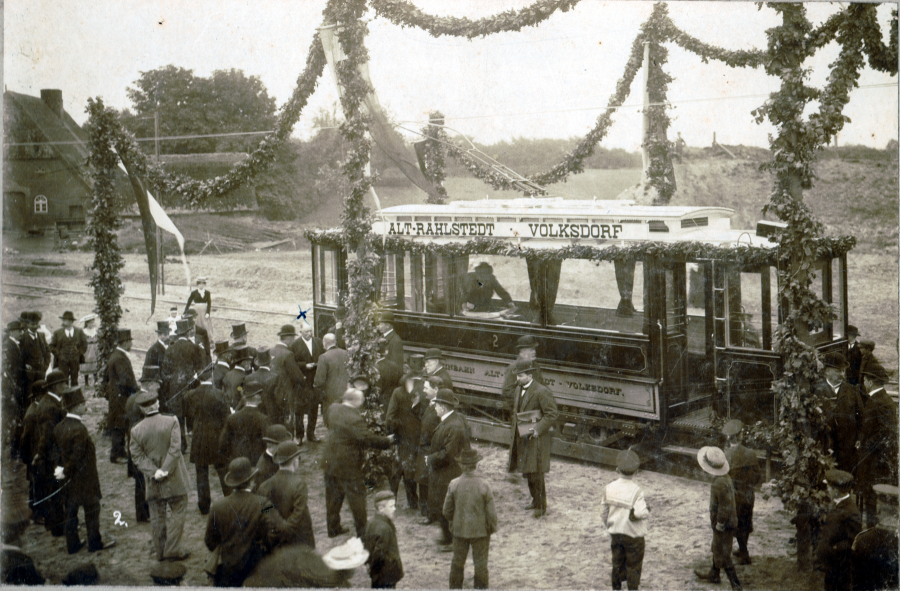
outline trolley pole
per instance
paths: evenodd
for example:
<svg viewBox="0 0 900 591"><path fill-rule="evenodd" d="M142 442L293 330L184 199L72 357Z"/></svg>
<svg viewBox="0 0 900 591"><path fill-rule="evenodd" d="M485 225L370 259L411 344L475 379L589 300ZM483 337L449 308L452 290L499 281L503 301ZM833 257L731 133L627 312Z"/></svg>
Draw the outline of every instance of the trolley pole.
<svg viewBox="0 0 900 591"><path fill-rule="evenodd" d="M643 170L642 177L645 183L647 181L650 162L646 141L650 130L649 107L650 103L648 90L649 74L649 68L650 42L646 40L643 44L644 50L642 68L643 72L642 81L643 108L642 127L642 158Z"/></svg>

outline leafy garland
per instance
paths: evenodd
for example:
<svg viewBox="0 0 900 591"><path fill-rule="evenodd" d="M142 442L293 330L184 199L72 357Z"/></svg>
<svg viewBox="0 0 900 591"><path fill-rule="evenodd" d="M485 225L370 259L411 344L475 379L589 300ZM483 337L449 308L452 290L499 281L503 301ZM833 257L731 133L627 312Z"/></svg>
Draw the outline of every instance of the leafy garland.
<svg viewBox="0 0 900 591"><path fill-rule="evenodd" d="M429 195L425 202L432 204L444 204L448 195L443 183L446 177L444 172L445 162L444 156L445 146L450 143L443 126L444 122L444 115L437 110L429 114L429 124L422 129L422 133L426 138L423 152L423 158L425 165L425 175L435 186L438 195Z"/></svg>
<svg viewBox="0 0 900 591"><path fill-rule="evenodd" d="M654 198L653 205L668 205L676 189L675 174L672 159L675 144L667 140L667 131L670 125L670 120L666 112L666 100L668 85L673 79L662 69L668 59L668 51L660 41L664 36L666 24L670 22L666 4L657 3L651 16L640 28L649 44L648 98L651 105L648 109L649 127L643 141L643 146L648 150L649 164L647 173L648 186L656 189L658 197Z"/></svg>
<svg viewBox="0 0 900 591"><path fill-rule="evenodd" d="M123 288L119 273L125 265L117 239L116 230L120 224L117 205L118 200L115 188L115 180L118 168L118 159L108 139L114 130L120 126L115 111L105 106L102 99L89 99L86 111L90 116L84 127L88 134L89 157L87 162L93 183L93 194L87 228L90 244L95 252L90 283L94 290L95 310L101 320L97 335L99 352L99 367L103 368L118 344L117 331L122 314L120 298Z"/></svg>
<svg viewBox="0 0 900 591"><path fill-rule="evenodd" d="M436 38L445 35L472 39L502 32L519 31L524 28L538 25L559 10L566 12L576 6L580 0L539 0L530 6L517 11L511 10L492 16L473 21L467 18L447 17L437 17L426 14L409 2L402 0L371 0L371 4L378 16L388 19L394 24L401 27L416 27L424 30Z"/></svg>

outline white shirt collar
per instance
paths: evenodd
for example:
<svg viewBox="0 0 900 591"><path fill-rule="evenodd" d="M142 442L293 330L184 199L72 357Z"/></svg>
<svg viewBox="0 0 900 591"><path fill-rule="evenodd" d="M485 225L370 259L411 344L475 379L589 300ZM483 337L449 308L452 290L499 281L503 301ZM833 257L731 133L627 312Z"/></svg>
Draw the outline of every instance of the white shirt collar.
<svg viewBox="0 0 900 591"><path fill-rule="evenodd" d="M870 397L880 391L884 391L884 387L882 386L878 388L868 393Z"/></svg>
<svg viewBox="0 0 900 591"><path fill-rule="evenodd" d="M217 363L220 365L231 368L230 367L230 366L227 362L219 360L217 360Z"/></svg>
<svg viewBox="0 0 900 591"><path fill-rule="evenodd" d="M212 382L210 381L203 381L202 380L201 385L212 385Z"/></svg>
<svg viewBox="0 0 900 591"><path fill-rule="evenodd" d="M270 371L270 368L267 366L259 366L256 371L266 369L264 370Z"/></svg>
<svg viewBox="0 0 900 591"><path fill-rule="evenodd" d="M61 396L59 396L56 394L50 391L48 391L47 394L51 396L57 401L61 401Z"/></svg>
<svg viewBox="0 0 900 591"><path fill-rule="evenodd" d="M121 347L117 346L116 349L125 353L127 357L129 354L130 353Z"/></svg>
<svg viewBox="0 0 900 591"><path fill-rule="evenodd" d="M201 298L205 296L206 289L199 289L199 288L196 290L201 297Z"/></svg>
<svg viewBox="0 0 900 591"><path fill-rule="evenodd" d="M163 349L167 349L168 345L163 339L158 339L158 342L165 348Z"/></svg>
<svg viewBox="0 0 900 591"><path fill-rule="evenodd" d="M533 384L533 377L528 383L522 386L522 388L523 392Z"/></svg>
<svg viewBox="0 0 900 591"><path fill-rule="evenodd" d="M81 416L68 412L67 413L67 418L73 418L81 422L83 422Z"/></svg>
<svg viewBox="0 0 900 591"><path fill-rule="evenodd" d="M441 422L442 422L454 412L453 410L449 410L446 414L440 417Z"/></svg>
<svg viewBox="0 0 900 591"><path fill-rule="evenodd" d="M280 346L287 347L287 345L283 342L279 341L279 342L274 345L276 346Z"/></svg>
<svg viewBox="0 0 900 591"><path fill-rule="evenodd" d="M64 328L64 330L67 336L72 337L74 334L74 327L70 327L68 328Z"/></svg>
<svg viewBox="0 0 900 591"><path fill-rule="evenodd" d="M385 332L383 336L386 337L395 329L392 328Z"/></svg>
<svg viewBox="0 0 900 591"><path fill-rule="evenodd" d="M847 494L839 498L835 499L835 505L837 505L839 504L850 497L850 493L847 493Z"/></svg>
<svg viewBox="0 0 900 591"><path fill-rule="evenodd" d="M842 380L836 383L838 384L832 384L826 377L826 381L835 393L838 391L843 381L844 380Z"/></svg>
<svg viewBox="0 0 900 591"><path fill-rule="evenodd" d="M19 341L14 338L10 336L9 339L16 344L17 347L21 345L20 344Z"/></svg>

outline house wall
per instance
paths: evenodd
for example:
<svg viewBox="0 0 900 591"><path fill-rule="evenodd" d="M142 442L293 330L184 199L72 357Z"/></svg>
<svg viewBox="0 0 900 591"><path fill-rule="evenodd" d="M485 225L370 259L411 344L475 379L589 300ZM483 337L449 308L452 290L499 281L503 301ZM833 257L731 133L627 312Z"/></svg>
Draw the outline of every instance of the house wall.
<svg viewBox="0 0 900 591"><path fill-rule="evenodd" d="M7 160L4 164L4 208L3 231L35 231L54 227L57 221L84 220L90 197L86 187L61 158L32 160ZM46 197L46 207L35 207L36 201L41 201L40 196ZM17 186L9 185L10 181Z"/></svg>

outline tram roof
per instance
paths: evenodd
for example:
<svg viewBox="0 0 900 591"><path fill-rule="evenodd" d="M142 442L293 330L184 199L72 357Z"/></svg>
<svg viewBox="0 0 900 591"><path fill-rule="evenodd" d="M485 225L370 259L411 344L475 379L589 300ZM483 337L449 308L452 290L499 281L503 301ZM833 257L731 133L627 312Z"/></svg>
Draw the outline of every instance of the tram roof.
<svg viewBox="0 0 900 591"><path fill-rule="evenodd" d="M579 200L556 198L489 199L473 201L456 201L446 204L407 204L381 209L376 213L372 231L378 235L393 235L443 243L465 241L478 236L515 239L535 247L555 248L577 241L595 245L640 241L680 242L696 241L723 246L751 243L755 246L770 247L775 245L752 230L735 230L731 228L732 209L721 207L693 206L656 206L636 205L633 201L615 200Z"/></svg>

